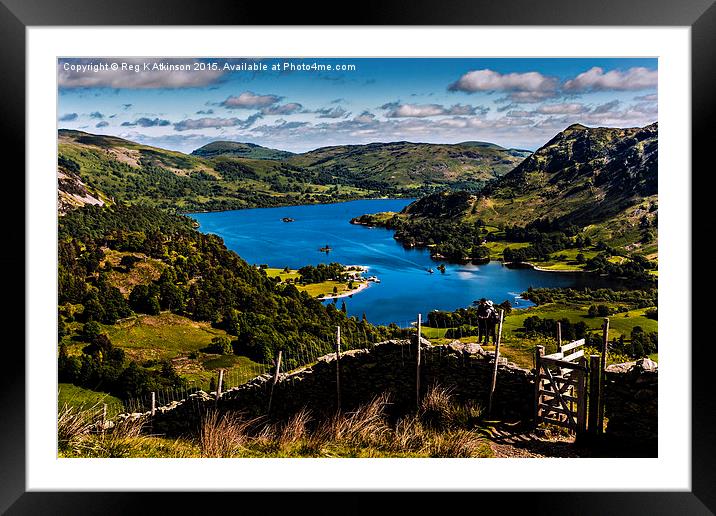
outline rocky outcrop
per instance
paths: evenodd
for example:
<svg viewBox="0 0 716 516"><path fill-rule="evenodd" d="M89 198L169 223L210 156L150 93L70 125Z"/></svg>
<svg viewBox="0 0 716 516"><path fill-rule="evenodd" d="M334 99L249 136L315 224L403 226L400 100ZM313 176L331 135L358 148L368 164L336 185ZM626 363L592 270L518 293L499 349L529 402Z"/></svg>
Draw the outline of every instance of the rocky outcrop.
<svg viewBox="0 0 716 516"><path fill-rule="evenodd" d="M75 208L89 204L102 206L104 203L98 196L90 192L87 187L81 180L77 174L69 170L58 168L57 172L58 188L58 213L62 215Z"/></svg>

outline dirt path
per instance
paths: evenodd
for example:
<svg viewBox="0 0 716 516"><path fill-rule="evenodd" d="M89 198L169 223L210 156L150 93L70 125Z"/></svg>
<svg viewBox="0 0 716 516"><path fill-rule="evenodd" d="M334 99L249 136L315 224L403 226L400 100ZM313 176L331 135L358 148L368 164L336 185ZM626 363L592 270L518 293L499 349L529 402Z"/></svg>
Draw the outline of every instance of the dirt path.
<svg viewBox="0 0 716 516"><path fill-rule="evenodd" d="M573 436L554 434L542 429L530 431L514 429L508 426L492 427L484 435L489 441L495 457L502 458L540 458L549 457L572 458L589 456L588 450L575 446Z"/></svg>

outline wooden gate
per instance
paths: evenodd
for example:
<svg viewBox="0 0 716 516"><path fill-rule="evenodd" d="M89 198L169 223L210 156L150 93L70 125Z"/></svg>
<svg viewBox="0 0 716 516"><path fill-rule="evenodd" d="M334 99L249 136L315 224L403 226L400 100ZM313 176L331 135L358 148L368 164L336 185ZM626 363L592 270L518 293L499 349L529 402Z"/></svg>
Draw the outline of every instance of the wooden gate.
<svg viewBox="0 0 716 516"><path fill-rule="evenodd" d="M538 346L535 357L536 367L535 396L535 421L537 425L542 422L564 427L579 434L586 432L587 399L586 386L588 370L582 347L586 344L584 338L559 347L557 352L549 355L544 355L544 346Z"/></svg>

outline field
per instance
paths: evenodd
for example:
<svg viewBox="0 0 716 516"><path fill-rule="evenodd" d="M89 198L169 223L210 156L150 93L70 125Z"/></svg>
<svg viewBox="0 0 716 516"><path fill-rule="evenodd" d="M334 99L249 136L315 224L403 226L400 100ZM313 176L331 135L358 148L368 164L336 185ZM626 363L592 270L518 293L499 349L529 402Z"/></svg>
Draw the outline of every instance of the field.
<svg viewBox="0 0 716 516"><path fill-rule="evenodd" d="M556 338L532 337L524 336L522 330L525 318L532 316L537 316L544 319L552 319L559 320L565 318L574 323L584 321L590 330L601 330L602 318L598 317L589 317L587 313L588 306L571 305L559 303L549 303L544 305L512 311L505 319L503 326L503 335L501 353L509 360L523 367L533 368L533 359L535 346L544 345L547 353L555 352L556 348ZM645 316L646 309L638 309L627 312L615 314L609 317L610 321L609 339L623 337L629 342L631 332L634 327L639 326L646 332L658 332L658 322ZM446 329L425 326L421 329L424 336L436 344L447 343L453 339L445 339ZM471 336L458 339L464 342L477 342L477 337ZM650 359L658 361L658 354L651 354ZM488 351L494 350L494 346L483 346Z"/></svg>
<svg viewBox="0 0 716 516"><path fill-rule="evenodd" d="M188 380L192 385L208 390L210 379L217 376L217 369L224 368L227 383L237 384L263 373L264 367L243 356L229 355L220 355L202 352L214 337L228 337L225 331L213 328L206 322L198 322L170 313L163 313L157 316L146 315L130 318L115 325L105 326L104 330L114 345L123 349L128 357L144 364L157 363L161 360L171 360L180 375Z"/></svg>
<svg viewBox="0 0 716 516"><path fill-rule="evenodd" d="M58 408L61 412L65 406L72 407L79 410L102 410L102 404L107 404L107 417L112 418L124 411L123 403L120 399L105 393L90 390L70 384L60 383L58 386Z"/></svg>

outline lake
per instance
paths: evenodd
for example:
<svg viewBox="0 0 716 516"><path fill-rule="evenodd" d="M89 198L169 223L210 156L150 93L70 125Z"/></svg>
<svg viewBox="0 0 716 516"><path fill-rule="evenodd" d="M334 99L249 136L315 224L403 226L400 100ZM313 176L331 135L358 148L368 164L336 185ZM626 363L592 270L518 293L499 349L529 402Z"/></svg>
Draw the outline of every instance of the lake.
<svg viewBox="0 0 716 516"><path fill-rule="evenodd" d="M345 300L349 315L360 317L365 313L369 321L375 324L396 323L404 327L416 320L416 313L422 313L425 321L430 310L452 310L471 305L474 300L485 297L499 303L507 299L517 308L531 306L531 302L518 298L528 287L578 287L588 285L595 287L595 277L587 278L585 274L542 272L527 268L510 269L495 260L485 265L446 264L445 274L435 268L440 262L433 261L426 249L406 249L393 238L393 231L350 224L351 219L362 214L400 210L413 199L390 199L386 200L362 200L340 203L252 209L221 212L189 214L200 224L201 231L222 236L228 248L236 252L250 264L266 264L272 267L296 269L309 264L336 262L344 264L369 266L370 270L365 276L375 275L381 280L354 296L336 300L338 306ZM327 244L333 249L327 254L318 250ZM293 218L295 222L282 222L283 217ZM434 275L427 272L428 268L435 269Z"/></svg>

